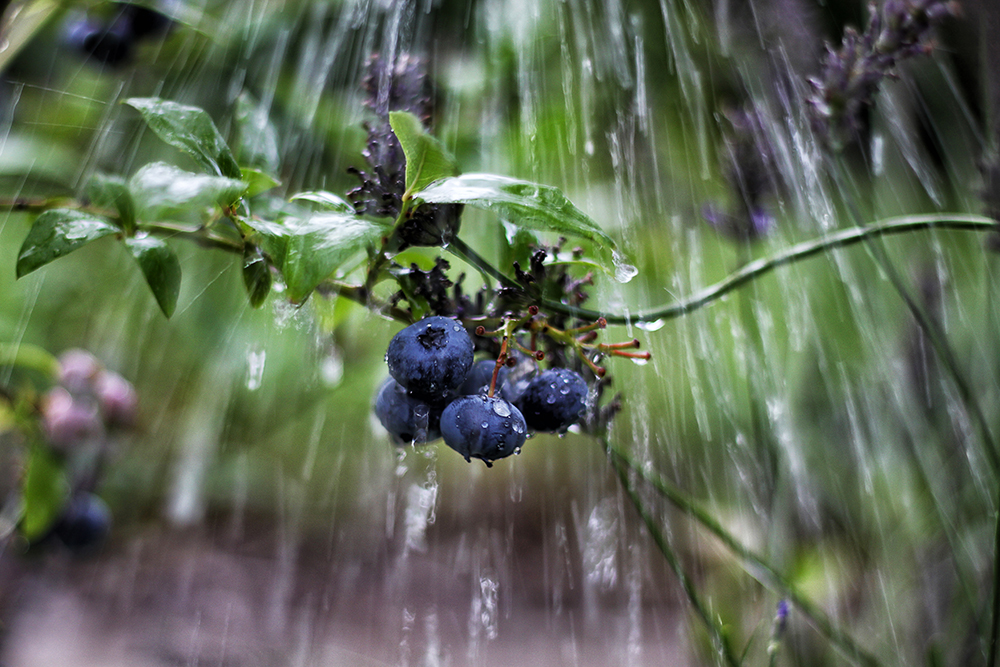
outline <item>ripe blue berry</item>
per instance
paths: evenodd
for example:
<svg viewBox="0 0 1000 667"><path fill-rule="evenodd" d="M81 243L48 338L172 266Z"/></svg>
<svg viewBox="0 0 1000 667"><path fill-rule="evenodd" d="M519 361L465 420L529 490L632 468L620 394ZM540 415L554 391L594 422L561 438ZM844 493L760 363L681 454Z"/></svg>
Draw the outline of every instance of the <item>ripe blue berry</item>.
<svg viewBox="0 0 1000 667"><path fill-rule="evenodd" d="M458 397L446 407L441 417L441 432L447 445L461 454L468 461L472 457L481 459L489 466L493 461L510 455L518 451L525 441L527 428L524 418L518 409L505 399L483 395Z"/></svg>
<svg viewBox="0 0 1000 667"><path fill-rule="evenodd" d="M488 392L496 364L494 359L483 359L474 364L462 385L455 391L459 395L471 395ZM505 383L509 370L506 366L502 366L498 374L494 393L500 393Z"/></svg>
<svg viewBox="0 0 1000 667"><path fill-rule="evenodd" d="M93 549L101 545L110 533L111 525L111 513L104 501L94 494L85 493L76 496L71 500L53 529L53 534L72 551L83 552Z"/></svg>
<svg viewBox="0 0 1000 667"><path fill-rule="evenodd" d="M442 406L434 406L421 399L410 396L400 384L390 377L382 385L376 397L374 408L376 416L398 445L421 444L441 438L439 427Z"/></svg>
<svg viewBox="0 0 1000 667"><path fill-rule="evenodd" d="M474 345L464 327L454 319L433 315L405 328L394 336L388 347L386 358L390 374L410 395L436 403L441 403L465 380L473 364Z"/></svg>
<svg viewBox="0 0 1000 667"><path fill-rule="evenodd" d="M580 418L586 406L588 387L582 376L572 370L564 368L552 368L536 376L528 385L519 399L518 405L528 425L533 431L560 432L566 429Z"/></svg>
<svg viewBox="0 0 1000 667"><path fill-rule="evenodd" d="M124 64L131 58L134 40L128 21L116 21L107 26L87 18L84 18L72 23L65 37L69 45L98 62L112 67Z"/></svg>

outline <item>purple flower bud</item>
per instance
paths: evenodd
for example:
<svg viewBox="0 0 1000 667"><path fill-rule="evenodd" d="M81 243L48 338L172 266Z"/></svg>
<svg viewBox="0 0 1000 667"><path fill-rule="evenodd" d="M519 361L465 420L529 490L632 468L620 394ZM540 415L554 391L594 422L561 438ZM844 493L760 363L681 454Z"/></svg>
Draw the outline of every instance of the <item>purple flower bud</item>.
<svg viewBox="0 0 1000 667"><path fill-rule="evenodd" d="M100 361L90 353L81 349L71 349L59 356L60 376L58 382L70 392L76 394L84 394L93 392L96 381L103 371Z"/></svg>
<svg viewBox="0 0 1000 667"><path fill-rule="evenodd" d="M104 372L99 376L95 387L95 391L102 416L108 426L127 427L132 425L136 418L138 399L133 385L118 374L113 372Z"/></svg>
<svg viewBox="0 0 1000 667"><path fill-rule="evenodd" d="M65 388L55 387L44 395L42 403L42 427L47 440L53 448L65 453L76 445L92 437L100 436L103 432L103 425L95 405L87 401L74 398Z"/></svg>

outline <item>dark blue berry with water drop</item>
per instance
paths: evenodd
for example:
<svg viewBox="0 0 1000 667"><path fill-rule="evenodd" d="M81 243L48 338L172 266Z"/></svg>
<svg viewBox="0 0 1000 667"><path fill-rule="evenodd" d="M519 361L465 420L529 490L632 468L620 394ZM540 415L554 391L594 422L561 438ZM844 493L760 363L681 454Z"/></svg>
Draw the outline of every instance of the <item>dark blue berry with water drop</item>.
<svg viewBox="0 0 1000 667"><path fill-rule="evenodd" d="M426 401L409 395L401 385L390 377L382 385L376 397L374 411L376 416L398 445L423 444L440 438L439 424L443 406L430 404Z"/></svg>
<svg viewBox="0 0 1000 667"><path fill-rule="evenodd" d="M441 417L441 432L446 444L467 459L478 458L491 465L494 460L506 457L518 451L526 439L527 425L521 413L514 405L502 398L481 394L458 397L446 407Z"/></svg>
<svg viewBox="0 0 1000 667"><path fill-rule="evenodd" d="M390 375L413 396L435 403L443 403L467 377L473 364L474 345L468 333L462 325L454 319L433 315L405 328L393 337L389 344L386 357Z"/></svg>
<svg viewBox="0 0 1000 667"><path fill-rule="evenodd" d="M535 431L552 432L561 432L580 419L586 407L588 392L587 384L580 374L568 368L553 368L543 372L531 380L518 400L517 404L530 428Z"/></svg>

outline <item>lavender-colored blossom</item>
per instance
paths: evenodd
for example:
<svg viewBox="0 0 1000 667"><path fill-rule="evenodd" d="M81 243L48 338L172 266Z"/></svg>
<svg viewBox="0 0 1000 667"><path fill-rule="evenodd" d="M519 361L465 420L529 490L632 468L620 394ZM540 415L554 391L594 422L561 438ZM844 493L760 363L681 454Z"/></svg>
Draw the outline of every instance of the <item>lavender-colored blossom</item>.
<svg viewBox="0 0 1000 667"><path fill-rule="evenodd" d="M87 394L93 391L96 381L103 371L102 365L98 359L89 352L81 349L69 349L58 357L59 367L59 384L73 394Z"/></svg>
<svg viewBox="0 0 1000 667"><path fill-rule="evenodd" d="M79 444L91 438L100 436L105 431L96 405L91 401L75 397L64 387L55 387L43 397L41 409L42 413L42 429L48 443L56 450L66 453Z"/></svg>
<svg viewBox="0 0 1000 667"><path fill-rule="evenodd" d="M95 392L100 410L105 422L108 426L121 427L127 427L133 425L136 417L138 402L138 398L133 385L120 375L113 372L105 372L99 377L95 387Z"/></svg>
<svg viewBox="0 0 1000 667"><path fill-rule="evenodd" d="M839 50L828 44L819 75L808 80L814 91L807 100L814 130L828 147L837 150L853 140L861 129L863 112L870 105L883 79L894 76L899 62L913 56L928 53L932 47L932 28L942 20L957 13L957 3L949 0L886 0L880 11L874 2L869 5L869 23L863 34L850 27L846 29Z"/></svg>

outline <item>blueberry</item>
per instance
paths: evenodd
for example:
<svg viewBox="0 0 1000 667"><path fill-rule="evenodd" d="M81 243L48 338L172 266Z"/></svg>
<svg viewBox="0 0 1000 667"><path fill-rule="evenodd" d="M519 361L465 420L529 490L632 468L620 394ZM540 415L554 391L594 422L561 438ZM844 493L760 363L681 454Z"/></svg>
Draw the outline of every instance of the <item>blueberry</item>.
<svg viewBox="0 0 1000 667"><path fill-rule="evenodd" d="M527 428L524 418L518 409L505 399L481 394L460 397L451 402L444 410L441 416L441 432L447 445L464 456L468 462L472 457L481 459L489 465L495 460L508 456L518 451L525 441Z"/></svg>
<svg viewBox="0 0 1000 667"><path fill-rule="evenodd" d="M54 527L53 534L72 551L83 552L99 547L107 537L111 528L111 511L97 495L84 493L73 497Z"/></svg>
<svg viewBox="0 0 1000 667"><path fill-rule="evenodd" d="M496 364L494 359L485 359L475 363L464 381L455 392L460 395L471 395L488 392ZM497 377L495 393L501 393L510 370L506 366L502 366Z"/></svg>
<svg viewBox="0 0 1000 667"><path fill-rule="evenodd" d="M437 403L443 403L456 387L463 383L473 364L473 343L464 327L454 319L433 315L405 328L394 336L389 344L386 357L390 375L413 396Z"/></svg>
<svg viewBox="0 0 1000 667"><path fill-rule="evenodd" d="M374 408L376 416L398 445L421 444L440 438L439 424L443 406L434 406L425 401L408 395L406 390L390 376L382 385L376 397Z"/></svg>
<svg viewBox="0 0 1000 667"><path fill-rule="evenodd" d="M102 64L113 66L125 64L131 57L133 48L133 34L128 20L120 19L113 22L109 27L87 18L83 18L72 23L67 33L66 39L69 45Z"/></svg>
<svg viewBox="0 0 1000 667"><path fill-rule="evenodd" d="M529 427L536 431L552 432L563 431L580 418L586 406L588 387L582 376L574 371L564 368L554 368L545 371L534 378L527 386L517 403Z"/></svg>
<svg viewBox="0 0 1000 667"><path fill-rule="evenodd" d="M123 15L128 18L133 36L138 39L160 36L167 34L173 26L173 21L165 14L149 7L126 3L123 9Z"/></svg>

